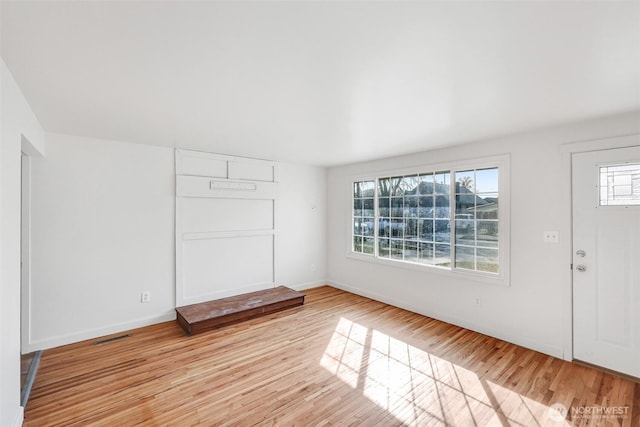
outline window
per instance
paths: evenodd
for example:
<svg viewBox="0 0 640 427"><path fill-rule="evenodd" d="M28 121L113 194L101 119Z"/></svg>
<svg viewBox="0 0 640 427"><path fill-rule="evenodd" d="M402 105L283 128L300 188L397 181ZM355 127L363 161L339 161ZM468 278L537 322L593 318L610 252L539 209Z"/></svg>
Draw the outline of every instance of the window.
<svg viewBox="0 0 640 427"><path fill-rule="evenodd" d="M375 181L363 181L354 183L353 198L353 251L359 253L374 254L374 206L375 196L374 192L375 186Z"/></svg>
<svg viewBox="0 0 640 427"><path fill-rule="evenodd" d="M631 164L613 165L600 167L600 206L606 206L635 205L640 205L640 163Z"/></svg>
<svg viewBox="0 0 640 427"><path fill-rule="evenodd" d="M378 257L431 265L449 266L450 262L450 172L445 172L431 173L381 178L377 180L377 193L378 201L377 224Z"/></svg>
<svg viewBox="0 0 640 427"><path fill-rule="evenodd" d="M499 273L499 226L498 219L499 197L499 169L495 167L486 169L464 170L456 173L455 195L455 266L458 268L495 273Z"/></svg>
<svg viewBox="0 0 640 427"><path fill-rule="evenodd" d="M373 259L388 260L460 271L468 271L490 276L500 275L506 266L501 266L501 257L506 249L506 239L502 238L505 223L500 205L501 195L505 191L501 187L503 168L499 162L477 167L446 168L378 177L354 182L353 199L353 252L367 255Z"/></svg>

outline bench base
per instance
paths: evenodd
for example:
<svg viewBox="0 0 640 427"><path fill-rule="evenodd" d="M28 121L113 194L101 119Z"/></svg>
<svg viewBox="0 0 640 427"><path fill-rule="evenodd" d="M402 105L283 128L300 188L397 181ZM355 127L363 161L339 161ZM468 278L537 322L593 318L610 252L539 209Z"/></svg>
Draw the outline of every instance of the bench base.
<svg viewBox="0 0 640 427"><path fill-rule="evenodd" d="M215 300L176 308L178 324L184 329L187 335L191 335L207 331L231 324L276 312L303 305L305 294L293 290L283 286Z"/></svg>

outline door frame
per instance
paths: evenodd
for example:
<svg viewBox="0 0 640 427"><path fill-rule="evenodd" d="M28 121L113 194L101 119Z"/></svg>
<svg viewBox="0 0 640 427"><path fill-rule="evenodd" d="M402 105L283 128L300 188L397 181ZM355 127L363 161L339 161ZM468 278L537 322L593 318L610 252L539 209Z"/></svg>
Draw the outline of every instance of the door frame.
<svg viewBox="0 0 640 427"><path fill-rule="evenodd" d="M38 349L31 348L31 280L31 261L32 247L31 243L32 193L32 161L36 158L43 158L45 154L35 147L25 135L21 135L20 188L21 199L20 204L20 258L21 262L20 283L20 343L21 353L25 354Z"/></svg>
<svg viewBox="0 0 640 427"><path fill-rule="evenodd" d="M640 146L640 133L622 135L592 140L567 143L561 145L560 149L562 157L562 162L567 166L564 171L565 176L563 182L567 183L564 187L564 198L567 202L567 212L569 212L569 231L568 229L570 251L568 255L569 263L573 263L573 222L573 186L572 177L573 171L572 160L573 154L594 151ZM573 269L571 272L571 278L568 289L568 306L570 309L563 314L564 334L564 360L569 361L574 361L573 353L574 347L573 333L574 331L573 324L573 312L574 308L573 291Z"/></svg>
<svg viewBox="0 0 640 427"><path fill-rule="evenodd" d="M31 278L31 190L31 156L23 151L21 157L21 259L21 306L20 331L21 351L24 355L29 352L28 349L30 341L30 312Z"/></svg>

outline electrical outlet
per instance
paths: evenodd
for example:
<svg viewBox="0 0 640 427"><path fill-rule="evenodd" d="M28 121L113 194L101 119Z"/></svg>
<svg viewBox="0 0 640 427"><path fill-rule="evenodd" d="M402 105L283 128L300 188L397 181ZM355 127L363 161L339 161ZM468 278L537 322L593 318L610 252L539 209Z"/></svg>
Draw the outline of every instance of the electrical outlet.
<svg viewBox="0 0 640 427"><path fill-rule="evenodd" d="M315 264L311 264L310 268L311 272L315 272L316 270L316 266Z"/></svg>
<svg viewBox="0 0 640 427"><path fill-rule="evenodd" d="M141 303L146 303L150 302L151 298L150 291L143 291L141 294Z"/></svg>
<svg viewBox="0 0 640 427"><path fill-rule="evenodd" d="M543 234L543 241L546 243L557 243L559 242L559 238L558 231L544 231Z"/></svg>
<svg viewBox="0 0 640 427"><path fill-rule="evenodd" d="M475 300L475 305L479 307L482 306L482 301L481 297L475 297L474 302Z"/></svg>

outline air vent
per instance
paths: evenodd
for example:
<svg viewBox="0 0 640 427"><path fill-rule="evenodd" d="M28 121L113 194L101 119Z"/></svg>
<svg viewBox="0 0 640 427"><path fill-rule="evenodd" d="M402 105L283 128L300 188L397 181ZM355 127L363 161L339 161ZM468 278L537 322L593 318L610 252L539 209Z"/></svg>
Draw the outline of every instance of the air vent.
<svg viewBox="0 0 640 427"><path fill-rule="evenodd" d="M130 337L132 335L128 334L124 334L126 335L123 335L106 339L94 342L94 345L99 345L115 341Z"/></svg>

